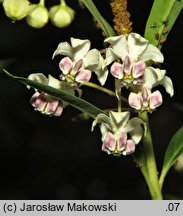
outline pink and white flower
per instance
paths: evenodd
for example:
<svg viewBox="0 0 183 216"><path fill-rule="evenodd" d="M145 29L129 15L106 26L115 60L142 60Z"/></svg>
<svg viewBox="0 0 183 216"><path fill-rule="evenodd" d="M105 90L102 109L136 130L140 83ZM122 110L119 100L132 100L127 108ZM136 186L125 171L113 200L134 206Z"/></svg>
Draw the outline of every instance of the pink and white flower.
<svg viewBox="0 0 183 216"><path fill-rule="evenodd" d="M99 82L103 85L104 84L106 79L107 79L107 70L102 70L103 58L100 53L97 49L90 49L91 44L89 40L84 40L73 38L71 38L71 45L66 42L63 42L59 44L56 50L53 55L53 59L56 55L62 55L67 56L62 59L61 60L59 64L60 70L62 71L61 78L63 80L65 79L70 82L82 83L83 82L88 82L90 79L93 71L97 74Z"/></svg>
<svg viewBox="0 0 183 216"><path fill-rule="evenodd" d="M144 122L139 118L135 117L131 119L130 118L130 113L128 112L116 112L110 111L108 116L104 114L99 114L96 118L94 122L93 121L92 130L98 123L100 124L100 128L102 135L102 150L108 153L108 154L112 154L116 156L131 154L135 151L135 147L140 141L145 133L145 131L146 127Z"/></svg>
<svg viewBox="0 0 183 216"><path fill-rule="evenodd" d="M149 43L149 41L139 35L140 34L134 33L130 33L128 36L124 35L116 36L107 38L104 42L108 42L112 46L106 50L106 58L103 65L104 68L113 62L114 62L112 66L111 67L111 74L115 77L122 80L122 83L125 85L132 83L135 85L140 85L143 83L144 79L144 74L146 66L146 62L150 60L157 62L162 63L164 59L162 54L157 47L156 47Z"/></svg>
<svg viewBox="0 0 183 216"><path fill-rule="evenodd" d="M128 99L129 103L130 106L138 111L142 112L145 111L151 112L153 111L162 104L163 101L161 93L157 90L155 92L151 93L150 89L144 87L140 93L138 94L131 92Z"/></svg>
<svg viewBox="0 0 183 216"><path fill-rule="evenodd" d="M35 109L43 114L53 116L60 116L62 113L64 107L68 105L65 101L61 101L46 93L35 89L35 92L31 98L30 101L31 104ZM66 91L73 95L75 94L73 88L66 83L62 81L58 80L49 75L47 79L42 73L35 73L37 74L32 74L28 77L29 79L40 83L46 85L53 87L57 89L65 90ZM27 86L28 88L30 87L28 86Z"/></svg>

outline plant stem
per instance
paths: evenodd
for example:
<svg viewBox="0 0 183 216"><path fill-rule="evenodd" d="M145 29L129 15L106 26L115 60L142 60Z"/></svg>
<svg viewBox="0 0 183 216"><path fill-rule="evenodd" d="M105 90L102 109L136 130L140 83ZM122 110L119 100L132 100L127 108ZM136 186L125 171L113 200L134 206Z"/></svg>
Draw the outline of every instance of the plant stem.
<svg viewBox="0 0 183 216"><path fill-rule="evenodd" d="M147 123L147 132L145 137L144 138L143 143L143 147L146 159L148 173L151 184L147 183L148 186L153 200L162 200L162 195L158 179L158 174L156 165L154 152L150 129L149 126L148 116L146 112L139 114L139 116L143 121Z"/></svg>
<svg viewBox="0 0 183 216"><path fill-rule="evenodd" d="M116 97L116 96L115 92L114 92L109 89L103 87L91 82L83 82L82 81L81 86L85 86L93 88L103 92L106 93L111 96ZM122 100L126 103L127 103L127 99L123 97L122 96Z"/></svg>
<svg viewBox="0 0 183 216"><path fill-rule="evenodd" d="M39 4L43 6L45 5L45 0L40 0Z"/></svg>
<svg viewBox="0 0 183 216"><path fill-rule="evenodd" d="M115 78L115 90L118 101L118 112L122 112L122 102L121 89L121 85L120 80Z"/></svg>

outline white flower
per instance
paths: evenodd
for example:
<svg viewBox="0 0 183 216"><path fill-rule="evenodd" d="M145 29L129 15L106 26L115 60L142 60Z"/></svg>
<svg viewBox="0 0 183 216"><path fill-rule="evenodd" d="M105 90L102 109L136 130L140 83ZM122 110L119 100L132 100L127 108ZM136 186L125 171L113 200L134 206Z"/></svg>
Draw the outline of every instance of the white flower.
<svg viewBox="0 0 183 216"><path fill-rule="evenodd" d="M91 45L89 40L84 40L73 38L71 38L71 45L66 42L63 42L59 44L56 50L53 55L53 59L56 55L62 55L67 56L60 61L59 66L62 72L61 78L66 80L68 81L80 83L89 81L91 77L91 71L94 71L97 75L100 82L103 85L107 77L106 75L106 71L102 71L103 58L102 57L100 53L97 49L93 49L89 50Z"/></svg>
<svg viewBox="0 0 183 216"><path fill-rule="evenodd" d="M35 109L43 114L49 115L52 116L52 115L56 116L60 116L62 113L64 107L68 105L65 101L61 101L46 93L35 89L35 92L31 98L30 102L31 104ZM35 73L37 74L33 74L29 75L28 79L38 82L45 85L48 85L57 89L64 90L73 95L75 94L73 89L66 83L62 81L60 81L54 78L50 75L49 74L48 79L41 73Z"/></svg>
<svg viewBox="0 0 183 216"><path fill-rule="evenodd" d="M153 111L162 104L163 101L161 93L157 90L155 92L151 93L150 89L144 87L140 93L138 94L131 92L128 99L129 103L130 106L135 109L141 112L146 111L151 112Z"/></svg>
<svg viewBox="0 0 183 216"><path fill-rule="evenodd" d="M135 150L135 145L139 143L142 138L142 137L144 133L142 125L146 129L145 123L140 119L136 117L130 119L130 113L128 112L116 112L110 111L109 114L109 118L107 115L103 114L99 114L96 118L92 125L92 130L97 125L95 124L100 123L100 127L102 135L102 150L108 153L108 154L112 154L118 156L122 155L121 154L125 155L133 153Z"/></svg>
<svg viewBox="0 0 183 216"><path fill-rule="evenodd" d="M108 42L112 46L106 50L106 58L104 62L103 67L104 68L113 62L114 62L112 66L111 67L111 74L115 77L119 79L121 79L123 84L130 84L131 82L135 85L141 85L143 81L144 72L145 72L146 65L145 63L150 60L161 63L164 59L162 54L157 47L156 47L149 43L149 41L139 35L140 34L134 33L130 33L128 36L124 35L116 36L107 38L104 42Z"/></svg>

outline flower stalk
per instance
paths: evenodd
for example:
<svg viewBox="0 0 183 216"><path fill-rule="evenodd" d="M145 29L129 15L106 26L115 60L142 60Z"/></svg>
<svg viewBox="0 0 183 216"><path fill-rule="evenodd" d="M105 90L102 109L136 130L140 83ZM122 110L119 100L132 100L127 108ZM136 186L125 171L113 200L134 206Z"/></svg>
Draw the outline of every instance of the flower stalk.
<svg viewBox="0 0 183 216"><path fill-rule="evenodd" d="M153 200L163 200L162 195L158 179L158 173L155 158L153 147L152 139L150 130L149 125L148 116L146 112L142 112L144 113L139 114L139 116L147 125L147 131L143 141L143 147L146 159L148 173L149 175L150 182L148 182L146 181L149 188L150 193Z"/></svg>

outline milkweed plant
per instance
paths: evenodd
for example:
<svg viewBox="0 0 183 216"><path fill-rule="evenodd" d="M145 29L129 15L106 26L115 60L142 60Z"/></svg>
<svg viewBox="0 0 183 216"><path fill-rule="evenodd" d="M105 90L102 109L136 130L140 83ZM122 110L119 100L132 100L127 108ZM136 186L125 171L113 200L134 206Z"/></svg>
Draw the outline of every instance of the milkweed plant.
<svg viewBox="0 0 183 216"><path fill-rule="evenodd" d="M4 68L4 73L11 78L21 83L25 84L28 89L33 88L34 92L30 99L30 103L36 111L46 115L59 117L64 115L64 111L69 105L79 110L94 120L91 126L91 132L98 126L101 134L101 150L112 157L127 157L132 154L136 165L144 177L152 199L163 199L162 192L163 184L167 173L173 164L179 164L179 168L181 163L177 163L182 156L183 150L183 128L180 129L173 137L166 150L161 172L157 169L148 117L157 111L163 102L162 89L158 86L163 86L169 97L173 97L174 93L174 85L165 68L159 67L164 61L164 57L161 48L165 41L183 7L183 0L155 0L146 23L145 32L143 36L137 32L133 32L132 23L130 20L130 14L127 10L127 0L110 0L111 10L114 18L112 27L100 13L92 0L80 0L78 3L90 11L102 33L105 46L102 51L96 48L91 49L92 40L75 37L70 37L70 43L62 41L58 45L53 53L52 58L60 58L58 66L61 71L56 78L50 73L47 78L43 73L36 73L30 74L27 78L14 76ZM6 15L13 20L19 20L25 18L28 25L37 28L41 28L47 23L49 18L54 25L61 28L69 25L74 18L74 10L66 5L66 1L61 0L60 5L55 6L48 11L43 0L38 5L32 5L26 0L14 1L8 0L4 0L2 4ZM110 110L103 110L88 102L82 99L82 86L94 88L116 99L116 107ZM114 90L106 88L105 85L107 79L114 83ZM91 81L92 76L96 76L98 80L96 84Z"/></svg>

